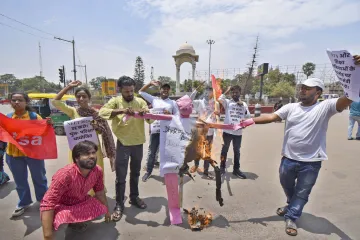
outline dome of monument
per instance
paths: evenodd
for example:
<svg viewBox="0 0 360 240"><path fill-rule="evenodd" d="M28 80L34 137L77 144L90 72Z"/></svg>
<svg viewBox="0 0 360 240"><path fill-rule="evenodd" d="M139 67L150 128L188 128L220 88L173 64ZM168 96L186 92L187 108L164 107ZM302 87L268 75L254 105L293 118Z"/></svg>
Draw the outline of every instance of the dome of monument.
<svg viewBox="0 0 360 240"><path fill-rule="evenodd" d="M196 54L194 49L192 45L191 45L186 42L187 43L182 44L179 48L176 53L178 54L187 53L195 55Z"/></svg>

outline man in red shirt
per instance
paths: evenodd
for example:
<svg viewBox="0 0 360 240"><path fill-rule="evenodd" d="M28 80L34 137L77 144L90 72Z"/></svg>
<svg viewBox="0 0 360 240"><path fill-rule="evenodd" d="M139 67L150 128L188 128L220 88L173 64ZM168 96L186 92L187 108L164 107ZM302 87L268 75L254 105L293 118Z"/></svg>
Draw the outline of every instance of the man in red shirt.
<svg viewBox="0 0 360 240"><path fill-rule="evenodd" d="M75 145L72 151L72 156L74 163L68 165L61 169L53 176L51 184L40 205L41 217L44 239L53 239L53 229L56 231L61 224L67 224L71 228L78 231L84 231L88 225L85 223L105 214L105 221L110 221L110 215L104 189L102 169L96 164L97 160L96 154L97 150L97 145L89 141L84 141ZM91 197L88 193L92 188L95 192L95 197Z"/></svg>

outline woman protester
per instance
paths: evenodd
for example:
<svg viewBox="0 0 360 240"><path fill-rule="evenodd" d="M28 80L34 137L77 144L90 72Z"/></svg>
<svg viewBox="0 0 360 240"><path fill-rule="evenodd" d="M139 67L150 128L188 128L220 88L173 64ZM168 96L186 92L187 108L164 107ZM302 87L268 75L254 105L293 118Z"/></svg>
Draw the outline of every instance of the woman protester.
<svg viewBox="0 0 360 240"><path fill-rule="evenodd" d="M48 188L47 183L46 173L44 160L34 159L27 156L14 145L8 142L6 152L6 161L13 176L16 185L16 189L19 197L19 201L16 208L12 214L12 217L17 217L23 214L28 207L32 204L32 200L28 180L28 168L29 168L34 186L36 198L37 201L40 202ZM12 93L10 96L11 107L15 110L6 116L13 119L26 120L39 120L43 119L29 106L30 99L26 93ZM51 124L51 119L48 123Z"/></svg>
<svg viewBox="0 0 360 240"><path fill-rule="evenodd" d="M80 87L75 90L75 96L79 107L75 108L67 105L61 99L66 93L72 89L81 85L81 81L72 81L65 88L60 91L52 102L53 106L67 115L72 119L84 117L93 117L94 121L93 122L94 129L96 130L98 135L100 134L102 138L102 147L98 145L97 158L97 165L102 168L104 174L104 166L103 157L108 157L110 160L111 167L114 172L114 166L116 149L113 137L112 132L106 120L99 117L97 110L93 108L89 105L91 97L91 95L88 89L83 87ZM69 163L73 162L72 158L72 154L70 150L69 159ZM90 193L90 195L94 195L93 189ZM105 181L105 174L104 179Z"/></svg>

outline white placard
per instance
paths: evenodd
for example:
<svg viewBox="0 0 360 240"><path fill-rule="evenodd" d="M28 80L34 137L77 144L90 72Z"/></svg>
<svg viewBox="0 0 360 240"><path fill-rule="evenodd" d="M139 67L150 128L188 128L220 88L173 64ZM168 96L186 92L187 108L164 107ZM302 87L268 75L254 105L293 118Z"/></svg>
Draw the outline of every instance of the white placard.
<svg viewBox="0 0 360 240"><path fill-rule="evenodd" d="M154 122L150 124L151 132L151 134L156 133L160 133L160 120L155 120ZM150 108L150 113L153 114L164 114L164 108L152 108L151 110Z"/></svg>
<svg viewBox="0 0 360 240"><path fill-rule="evenodd" d="M163 176L168 173L178 173L181 166L182 166L184 159L186 146L189 144L191 137L192 119L182 119L178 116L173 116L171 121L160 120L160 176Z"/></svg>
<svg viewBox="0 0 360 240"><path fill-rule="evenodd" d="M83 118L78 118L73 120L67 121L64 122L64 126L69 145L71 151L76 144L85 140L91 141L98 145L99 145L99 141L96 132L91 124L93 117L81 117Z"/></svg>
<svg viewBox="0 0 360 240"><path fill-rule="evenodd" d="M352 55L348 51L344 50L340 51L334 51L326 50L336 74L345 92L345 96L352 100L356 102L360 101L360 68L354 64L354 60Z"/></svg>

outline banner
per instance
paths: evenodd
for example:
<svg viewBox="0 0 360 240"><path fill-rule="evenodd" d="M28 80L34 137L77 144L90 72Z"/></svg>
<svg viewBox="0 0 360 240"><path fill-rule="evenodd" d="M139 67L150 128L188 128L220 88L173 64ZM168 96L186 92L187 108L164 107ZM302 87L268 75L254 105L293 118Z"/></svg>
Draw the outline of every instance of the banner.
<svg viewBox="0 0 360 240"><path fill-rule="evenodd" d="M64 126L69 145L69 148L72 150L77 143L87 140L99 145L99 141L95 130L91 124L93 117L83 117L81 118L77 118L73 120L67 121L64 122Z"/></svg>
<svg viewBox="0 0 360 240"><path fill-rule="evenodd" d="M333 51L327 50L327 53L336 74L342 86L345 93L345 96L352 100L356 102L360 101L360 67L356 66L354 62L353 56L346 50L338 51Z"/></svg>
<svg viewBox="0 0 360 240"><path fill-rule="evenodd" d="M55 133L53 127L47 123L47 120L27 120L11 119L0 113L0 141L1 141L13 144L22 152L27 156L31 158L43 160L44 159L57 159L57 149Z"/></svg>

